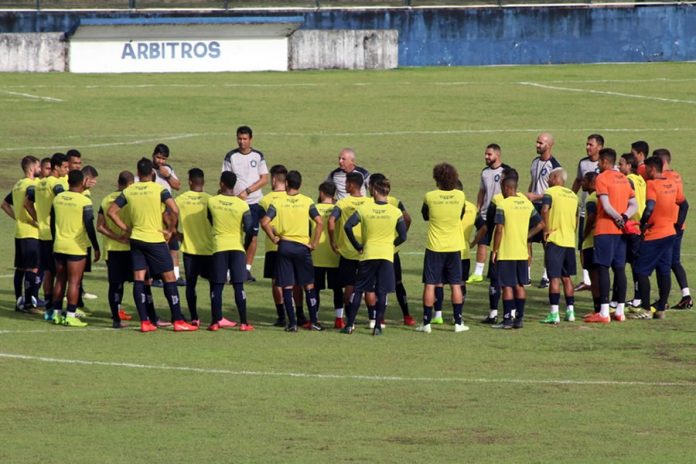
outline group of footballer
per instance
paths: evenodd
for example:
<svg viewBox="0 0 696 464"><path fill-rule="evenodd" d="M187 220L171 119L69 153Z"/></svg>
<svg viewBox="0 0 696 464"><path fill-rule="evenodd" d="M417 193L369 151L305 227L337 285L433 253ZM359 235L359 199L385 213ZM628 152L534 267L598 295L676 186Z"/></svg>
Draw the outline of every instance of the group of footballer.
<svg viewBox="0 0 696 464"><path fill-rule="evenodd" d="M410 313L402 276L398 246L406 241L411 218L402 202L391 195L390 179L355 165L355 152L345 148L339 155L339 166L319 185L317 201L302 193L302 173L277 164L268 169L263 154L251 147L252 130L244 125L237 130L238 148L226 154L216 196L204 192L205 173L196 167L188 171L188 191L173 197L181 185L168 160L169 148L159 143L151 158L138 160L135 173L123 170L118 177L118 190L104 197L95 216L89 189L96 183L97 169L81 165L81 155L76 149L41 160L29 155L21 160L24 177L17 182L1 207L15 222L15 293L18 311L39 313L37 306L45 305L44 318L55 324L81 328L87 325L80 311L84 272L105 253L108 277L108 300L115 329L131 318L122 308L125 282L133 282L133 297L143 333L171 325L176 332L200 329L196 288L200 277L209 282L211 317L208 331L239 326L240 331L254 331L248 319L244 283L250 280L258 232L265 234L264 278L269 278L277 314L275 325L289 332L325 330L318 318L321 289L333 291L334 328L351 335L362 300L366 304L372 334L382 334L388 294L395 293L406 326L418 325ZM456 167L444 162L433 166L434 189L425 194L420 214L428 225L423 267L423 321L415 330L430 334L433 324L443 324L444 284L450 287L455 333L467 331L462 316L467 284L482 282L487 257L490 311L481 322L503 330L523 328L527 287L530 283L532 242L544 244L544 274L540 286L548 286L550 311L543 324L560 324L560 290L565 291L565 321L574 321L574 292L591 289L595 310L584 317L585 323L623 322L627 317L663 319L667 308L673 270L682 289L682 299L674 308L687 309L693 306L679 253L688 209L680 177L670 166L670 151L658 148L649 158L647 142L632 143L631 151L618 157L599 134L590 134L571 189L565 186L568 174L553 155L553 135L544 132L538 136L528 190L518 189L519 172L503 163L500 145L488 145L476 205L466 200ZM151 287L160 281L171 312L171 323L160 319L154 306ZM232 284L240 324L223 316L223 292L226 284ZM636 297L627 303L626 263L631 265ZM576 287L571 280L576 273L576 246L580 249L584 280ZM659 298L651 304L649 276L656 270ZM182 314L178 285L185 285L189 319ZM470 276L469 247L476 247L476 266ZM178 275L178 249L183 253L185 280ZM497 317L500 296L503 300L503 318ZM263 196L262 188L270 181L271 191ZM96 234L103 234L103 251ZM37 297L43 285L44 302Z"/></svg>

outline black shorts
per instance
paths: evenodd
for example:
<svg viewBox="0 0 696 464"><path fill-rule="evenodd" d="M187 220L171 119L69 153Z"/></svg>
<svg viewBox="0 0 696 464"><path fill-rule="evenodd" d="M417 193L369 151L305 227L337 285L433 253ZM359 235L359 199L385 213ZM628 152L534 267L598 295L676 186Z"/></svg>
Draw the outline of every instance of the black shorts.
<svg viewBox="0 0 696 464"><path fill-rule="evenodd" d="M275 279L276 277L277 255L277 251L268 251L265 253L264 264L263 277L270 279Z"/></svg>
<svg viewBox="0 0 696 464"><path fill-rule="evenodd" d="M180 243L176 235L173 235L167 243L168 247L170 251L178 251L180 248Z"/></svg>
<svg viewBox="0 0 696 464"><path fill-rule="evenodd" d="M544 234L542 229L540 232L539 232L530 239L527 241L530 242L535 243L539 243L543 242L543 236ZM535 209L540 216L541 214L542 206L543 206L541 202L537 202L533 203Z"/></svg>
<svg viewBox="0 0 696 464"><path fill-rule="evenodd" d="M259 232L259 224L261 219L264 215L264 209L258 204L250 204L249 207L252 220L252 227L253 225L252 234L253 236L257 236Z"/></svg>
<svg viewBox="0 0 696 464"><path fill-rule="evenodd" d="M670 275L672 264L673 247L677 235L670 236L650 241L643 241L640 246L640 253L634 267L635 274L639 276L649 276L655 270L658 275Z"/></svg>
<svg viewBox="0 0 696 464"><path fill-rule="evenodd" d="M87 258L87 256L83 255L76 255L60 253L54 253L54 258L56 263L61 265L66 266L68 262L78 262Z"/></svg>
<svg viewBox="0 0 696 464"><path fill-rule="evenodd" d="M492 235L492 231L487 229L487 233L483 235L477 243L477 245L482 245L489 246L491 241ZM480 215L477 215L475 221L475 226L477 233L483 227L487 225L487 221L483 219Z"/></svg>
<svg viewBox="0 0 696 464"><path fill-rule="evenodd" d="M398 283L402 282L402 268L399 253L398 255L398 252L394 254L393 259L393 264L395 277L395 281Z"/></svg>
<svg viewBox="0 0 696 464"><path fill-rule="evenodd" d="M92 249L93 248L89 247L87 249L87 260L85 266L84 272L91 272L92 254Z"/></svg>
<svg viewBox="0 0 696 464"><path fill-rule="evenodd" d="M496 264L496 268L498 276L499 287L513 287L526 285L529 280L528 264L528 260L498 260Z"/></svg>
<svg viewBox="0 0 696 464"><path fill-rule="evenodd" d="M356 280L355 290L359 292L391 293L395 291L395 279L393 263L387 260L379 259L375 260L367 260L359 262L358 273Z"/></svg>
<svg viewBox="0 0 696 464"><path fill-rule="evenodd" d="M227 282L227 275L229 271L231 283L243 283L246 279L246 257L244 251L234 250L217 252L212 255L212 268L209 279L213 283L219 284Z"/></svg>
<svg viewBox="0 0 696 464"><path fill-rule="evenodd" d="M357 273L359 261L355 260L348 259L341 256L339 260L339 283L341 287L354 286L356 282Z"/></svg>
<svg viewBox="0 0 696 464"><path fill-rule="evenodd" d="M575 251L575 247L562 247L550 242L546 244L544 252L544 261L547 273L549 279L573 276L577 274Z"/></svg>
<svg viewBox="0 0 696 464"><path fill-rule="evenodd" d="M152 278L158 278L167 272L173 271L173 263L166 242L151 243L133 239L130 242L133 271L148 270Z"/></svg>
<svg viewBox="0 0 696 464"><path fill-rule="evenodd" d="M211 255L198 255L183 253L184 266L185 270L185 274L187 281L199 276L205 279L209 279L212 268L213 267Z"/></svg>
<svg viewBox="0 0 696 464"><path fill-rule="evenodd" d="M623 234L603 234L594 236L594 263L599 266L612 267L624 267L626 263L626 243Z"/></svg>
<svg viewBox="0 0 696 464"><path fill-rule="evenodd" d="M462 276L461 255L461 251L445 252L437 252L427 249L425 251L423 269L423 283L430 285L447 284L461 284L463 280Z"/></svg>
<svg viewBox="0 0 696 464"><path fill-rule="evenodd" d="M53 252L53 240L39 240L39 258L40 272L50 272L55 275L55 260Z"/></svg>
<svg viewBox="0 0 696 464"><path fill-rule="evenodd" d="M133 268L131 256L131 251L108 251L106 260L107 268L107 277L109 282L113 283L132 282L133 280Z"/></svg>
<svg viewBox="0 0 696 464"><path fill-rule="evenodd" d="M317 290L340 288L339 281L339 268L314 267L314 285Z"/></svg>
<svg viewBox="0 0 696 464"><path fill-rule="evenodd" d="M39 267L39 240L34 238L25 238L21 239L15 238L15 256L14 267L20 269L33 269Z"/></svg>
<svg viewBox="0 0 696 464"><path fill-rule="evenodd" d="M471 261L468 257L467 259L462 259L461 261L461 265L463 281L467 280L463 277L468 277L468 276L470 272L470 267Z"/></svg>
<svg viewBox="0 0 696 464"><path fill-rule="evenodd" d="M302 286L313 284L314 280L314 269L311 254L311 250L306 245L288 240L281 240L278 245L277 264L277 272L276 285L282 287L286 287L295 285Z"/></svg>
<svg viewBox="0 0 696 464"><path fill-rule="evenodd" d="M634 234L625 234L624 238L626 242L626 262L634 266L638 259L641 246L641 240L640 235Z"/></svg>
<svg viewBox="0 0 696 464"><path fill-rule="evenodd" d="M596 266L594 262L594 248L587 248L582 250L583 256L583 266L585 270L591 271L596 269Z"/></svg>

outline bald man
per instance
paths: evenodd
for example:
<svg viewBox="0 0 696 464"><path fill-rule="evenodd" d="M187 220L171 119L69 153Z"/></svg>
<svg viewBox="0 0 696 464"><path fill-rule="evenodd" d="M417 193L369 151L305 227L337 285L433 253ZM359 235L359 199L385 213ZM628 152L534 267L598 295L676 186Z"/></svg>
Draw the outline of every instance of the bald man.
<svg viewBox="0 0 696 464"><path fill-rule="evenodd" d="M328 175L327 179L335 184L336 188L336 199L339 200L347 196L348 196L346 189L346 177L348 173L356 172L363 176L363 184L361 188L361 195L364 196L366 195L369 178L369 172L365 169L356 165L356 159L354 150L350 148L343 148L339 154L338 161L339 167L335 169Z"/></svg>

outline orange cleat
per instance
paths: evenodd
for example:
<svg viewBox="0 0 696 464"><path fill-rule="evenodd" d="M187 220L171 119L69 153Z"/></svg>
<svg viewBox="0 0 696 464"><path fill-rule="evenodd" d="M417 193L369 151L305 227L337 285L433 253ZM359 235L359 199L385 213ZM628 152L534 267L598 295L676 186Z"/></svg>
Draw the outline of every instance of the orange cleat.
<svg viewBox="0 0 696 464"><path fill-rule="evenodd" d="M217 324L218 324L220 328L232 328L237 326L237 322L231 321L223 317Z"/></svg>
<svg viewBox="0 0 696 464"><path fill-rule="evenodd" d="M618 322L624 322L626 319L625 314L617 315L615 313L611 315L611 320Z"/></svg>
<svg viewBox="0 0 696 464"><path fill-rule="evenodd" d="M157 330L157 327L149 321L142 321L140 327L141 332L145 333L146 332L152 332Z"/></svg>
<svg viewBox="0 0 696 464"><path fill-rule="evenodd" d="M198 327L194 325L190 324L183 320L178 320L180 321L175 321L173 325L173 330L176 332L187 332L194 331L198 330Z"/></svg>
<svg viewBox="0 0 696 464"><path fill-rule="evenodd" d="M412 316L408 315L404 317L403 321L404 325L409 326L415 326L417 323L415 319Z"/></svg>
<svg viewBox="0 0 696 464"><path fill-rule="evenodd" d="M122 309L119 309L118 315L121 320L126 321L132 320L132 316L131 316Z"/></svg>
<svg viewBox="0 0 696 464"><path fill-rule="evenodd" d="M240 331L253 331L256 329L250 324L240 324Z"/></svg>
<svg viewBox="0 0 696 464"><path fill-rule="evenodd" d="M344 318L336 318L334 324L334 328L337 329L342 329L345 327L345 323L343 319Z"/></svg>
<svg viewBox="0 0 696 464"><path fill-rule="evenodd" d="M584 318L584 322L589 323L602 323L607 324L611 321L610 317L604 317L599 314L601 313L594 313Z"/></svg>
<svg viewBox="0 0 696 464"><path fill-rule="evenodd" d="M211 323L207 328L208 331L218 331L220 328L219 324L217 323Z"/></svg>
<svg viewBox="0 0 696 464"><path fill-rule="evenodd" d="M312 325L311 321L308 321L303 324L302 325L303 328L309 330L311 329Z"/></svg>

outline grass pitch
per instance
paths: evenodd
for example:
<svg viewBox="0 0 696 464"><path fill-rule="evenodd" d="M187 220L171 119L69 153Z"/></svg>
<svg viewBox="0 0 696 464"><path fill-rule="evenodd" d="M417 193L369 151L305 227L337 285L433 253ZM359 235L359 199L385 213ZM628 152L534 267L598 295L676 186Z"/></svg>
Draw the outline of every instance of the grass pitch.
<svg viewBox="0 0 696 464"><path fill-rule="evenodd" d="M249 312L257 331L177 334L163 330L145 336L132 329L110 330L104 267L99 262L84 283L99 299L88 302L90 327L81 330L55 327L13 311L11 220L0 219L2 265L0 271L0 369L4 384L0 404L1 462L341 462L345 461L520 462L690 462L696 449L690 434L696 424L690 405L696 400L694 315L669 311L666 321L634 321L595 328L576 322L549 328L537 323L547 312L546 290L529 289L525 330L502 333L477 324L488 308L486 285L470 286L464 318L472 331L455 335L448 324L425 336L400 325L395 301L389 307L386 335L373 339L363 325L350 337L333 332L288 334L270 326L275 314L267 281L247 285ZM387 72L327 72L141 75L0 74L1 191L6 192L19 175L19 159L27 153L41 157L76 146L101 175L93 196L97 201L113 189L118 171L131 168L160 141L171 146L171 162L182 180L194 165L207 171L207 190L213 193L224 154L235 146L234 129L244 123L255 128L254 146L266 153L269 164L281 163L304 174L304 192L314 196L317 185L335 165L340 147L353 146L361 166L391 177L394 192L412 212L415 220L401 254L412 313L420 318L420 275L425 226L418 213L424 192L432 188L431 169L436 162L449 161L459 169L468 198L475 199L485 146L493 141L502 145L504 161L517 168L526 187L537 132L550 130L556 137L555 155L572 175L584 151L585 136L598 131L621 154L637 139L672 150L675 168L683 174L687 198L694 198L692 152L696 99L695 63L396 70ZM686 231L683 256L687 271L693 276L694 237ZM331 321L330 294L324 293L320 319ZM591 310L589 295L577 295L577 314ZM205 286L200 286L199 299L204 322L208 320ZM161 292L154 292L160 313L167 314ZM230 288L225 293L227 316L234 305ZM541 251L537 247L534 277L539 278ZM260 276L263 262L258 259L253 273ZM127 310L134 312L127 286Z"/></svg>

